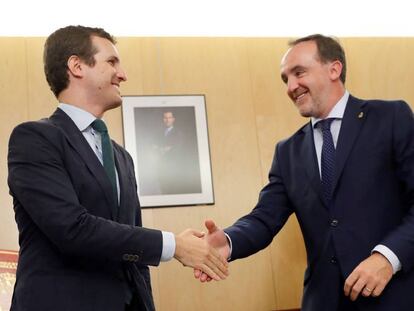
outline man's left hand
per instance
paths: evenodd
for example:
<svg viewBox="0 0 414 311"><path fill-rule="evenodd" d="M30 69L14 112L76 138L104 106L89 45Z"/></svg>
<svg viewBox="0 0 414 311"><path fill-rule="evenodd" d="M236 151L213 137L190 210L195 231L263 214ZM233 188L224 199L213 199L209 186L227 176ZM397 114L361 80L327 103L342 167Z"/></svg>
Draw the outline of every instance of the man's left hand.
<svg viewBox="0 0 414 311"><path fill-rule="evenodd" d="M391 279L393 275L393 269L391 264L381 253L375 252L370 256L359 264L348 277L345 281L344 290L345 295L350 297L351 301L355 301L360 294L366 297L370 296L375 297L379 296L383 291L385 287Z"/></svg>

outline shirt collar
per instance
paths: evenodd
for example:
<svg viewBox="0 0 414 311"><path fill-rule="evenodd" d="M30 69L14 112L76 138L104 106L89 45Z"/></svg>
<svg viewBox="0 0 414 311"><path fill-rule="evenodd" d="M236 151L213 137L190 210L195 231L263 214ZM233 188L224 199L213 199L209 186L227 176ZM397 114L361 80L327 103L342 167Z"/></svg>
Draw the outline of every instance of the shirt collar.
<svg viewBox="0 0 414 311"><path fill-rule="evenodd" d="M329 113L327 117L325 118L329 118L342 119L345 111L346 106L349 96L349 92L346 90L344 94L341 98L335 105ZM319 118L316 118L312 117L311 118L312 127L314 127L316 123L323 119Z"/></svg>
<svg viewBox="0 0 414 311"><path fill-rule="evenodd" d="M88 112L82 109L72 105L63 103L59 103L58 108L65 112L72 120L81 132L87 129L90 125L96 118L95 116Z"/></svg>

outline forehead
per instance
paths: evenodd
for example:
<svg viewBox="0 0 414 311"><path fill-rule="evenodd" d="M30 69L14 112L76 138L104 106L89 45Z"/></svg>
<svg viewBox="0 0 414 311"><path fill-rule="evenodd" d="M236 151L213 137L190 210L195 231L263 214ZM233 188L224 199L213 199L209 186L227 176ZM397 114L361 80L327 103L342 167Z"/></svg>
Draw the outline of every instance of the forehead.
<svg viewBox="0 0 414 311"><path fill-rule="evenodd" d="M294 46L289 49L285 54L282 59L280 67L281 67L281 72L287 72L296 67L301 66L306 66L314 63L319 62L317 52L317 47L315 42L311 41L304 41L306 42L301 42Z"/></svg>
<svg viewBox="0 0 414 311"><path fill-rule="evenodd" d="M170 112L166 112L164 113L164 117L167 117L165 118L169 117L173 117L173 114Z"/></svg>
<svg viewBox="0 0 414 311"><path fill-rule="evenodd" d="M104 54L107 56L115 56L119 58L119 54L114 44L110 41L108 39L96 36L92 36L91 39L93 45L97 50L97 54Z"/></svg>

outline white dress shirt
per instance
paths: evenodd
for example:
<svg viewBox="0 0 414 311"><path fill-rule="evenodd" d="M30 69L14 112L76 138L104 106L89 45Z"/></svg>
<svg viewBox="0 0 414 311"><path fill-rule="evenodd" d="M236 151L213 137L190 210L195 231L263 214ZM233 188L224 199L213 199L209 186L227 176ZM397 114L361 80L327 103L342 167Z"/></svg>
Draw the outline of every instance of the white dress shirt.
<svg viewBox="0 0 414 311"><path fill-rule="evenodd" d="M81 132L94 152L101 163L103 165L102 152L101 137L100 133L96 131L92 128L91 124L96 118L95 116L88 112L80 108L64 103L60 103L58 107L69 116ZM163 247L161 257L161 261L168 261L172 259L174 255L175 251L175 237L173 233L169 232L162 231L163 241ZM118 198L118 205L120 201L120 186L119 182L118 173L115 166Z"/></svg>

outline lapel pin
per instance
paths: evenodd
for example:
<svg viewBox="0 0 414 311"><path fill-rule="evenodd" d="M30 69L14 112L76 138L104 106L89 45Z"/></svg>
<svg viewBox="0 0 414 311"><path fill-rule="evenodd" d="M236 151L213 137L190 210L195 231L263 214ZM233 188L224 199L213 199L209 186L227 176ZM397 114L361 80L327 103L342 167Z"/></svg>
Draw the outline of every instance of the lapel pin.
<svg viewBox="0 0 414 311"><path fill-rule="evenodd" d="M363 118L364 114L365 113L361 112L358 114L358 118L360 119Z"/></svg>

